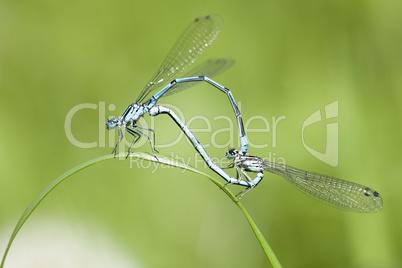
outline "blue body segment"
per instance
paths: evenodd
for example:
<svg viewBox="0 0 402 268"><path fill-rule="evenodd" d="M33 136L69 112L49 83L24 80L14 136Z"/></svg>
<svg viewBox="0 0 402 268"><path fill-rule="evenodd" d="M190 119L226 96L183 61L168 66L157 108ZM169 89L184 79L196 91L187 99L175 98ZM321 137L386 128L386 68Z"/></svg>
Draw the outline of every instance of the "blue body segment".
<svg viewBox="0 0 402 268"><path fill-rule="evenodd" d="M236 179L227 174L227 173L214 162L213 162L211 158L208 154L205 149L199 141L191 131L177 115L170 109L166 107L160 105L156 105L150 109L149 114L152 116L156 116L162 114L166 114L170 116L173 120L180 128L206 163L210 169L215 172L225 180L227 181L226 185L233 184L239 185L247 187L246 189L250 189L255 187L259 182L263 178L257 179L254 181L247 181L240 179L236 178Z"/></svg>

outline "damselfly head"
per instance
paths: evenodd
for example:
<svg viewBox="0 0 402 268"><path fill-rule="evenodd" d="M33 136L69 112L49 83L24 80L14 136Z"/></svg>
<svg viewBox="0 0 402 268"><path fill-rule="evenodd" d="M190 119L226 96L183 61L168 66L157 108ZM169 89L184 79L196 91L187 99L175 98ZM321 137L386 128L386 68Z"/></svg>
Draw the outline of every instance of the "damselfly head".
<svg viewBox="0 0 402 268"><path fill-rule="evenodd" d="M118 123L118 119L116 118L113 118L109 119L106 123L106 128L110 130L111 129L115 128L116 127Z"/></svg>
<svg viewBox="0 0 402 268"><path fill-rule="evenodd" d="M227 152L225 157L228 159L233 159L237 156L238 152L239 151L233 148L232 148L227 151L229 152Z"/></svg>

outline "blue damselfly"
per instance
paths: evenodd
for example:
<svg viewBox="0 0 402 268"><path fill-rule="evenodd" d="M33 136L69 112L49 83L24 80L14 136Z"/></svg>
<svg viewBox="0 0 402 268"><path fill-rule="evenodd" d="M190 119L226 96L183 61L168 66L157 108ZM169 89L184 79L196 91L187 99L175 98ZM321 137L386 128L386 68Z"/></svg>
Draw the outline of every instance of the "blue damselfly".
<svg viewBox="0 0 402 268"><path fill-rule="evenodd" d="M306 171L286 165L279 164L265 161L260 157L240 154L237 149L231 149L226 153L226 157L234 161L228 168L236 167L237 173L237 180L250 183L251 187L248 187L238 194L239 199L247 192L258 184L264 176L263 171L267 171L282 177L292 185L305 194L327 205L343 210L354 212L368 213L377 212L382 209L383 203L381 196L378 192L369 187L352 182L320 174ZM246 172L252 172L257 173L256 178L252 179L248 176Z"/></svg>
<svg viewBox="0 0 402 268"><path fill-rule="evenodd" d="M213 76L218 74L231 65L231 61L224 59L218 59L210 60L185 75L181 75L184 70L197 60L197 59L212 43L216 38L220 31L222 26L222 18L217 15L209 15L202 17L196 18L181 35L168 54L168 55L155 75L142 91L136 101L129 105L122 115L118 118L111 118L106 123L107 129L118 128L119 139L114 149L115 154L123 136L124 130L133 136L133 141L128 150L128 156L132 147L140 136L145 136L149 141L155 156L155 135L154 130L146 128L136 125L138 120L152 108L161 97L172 95L185 89L197 82L204 81L210 84L226 94L228 97L236 116L241 144L241 152L245 154L247 152L248 144L244 129L241 115L233 96L230 90L214 81L207 76ZM157 89L161 89L151 97L148 101L143 102L149 94ZM146 130L151 131L153 135L153 142L143 131Z"/></svg>

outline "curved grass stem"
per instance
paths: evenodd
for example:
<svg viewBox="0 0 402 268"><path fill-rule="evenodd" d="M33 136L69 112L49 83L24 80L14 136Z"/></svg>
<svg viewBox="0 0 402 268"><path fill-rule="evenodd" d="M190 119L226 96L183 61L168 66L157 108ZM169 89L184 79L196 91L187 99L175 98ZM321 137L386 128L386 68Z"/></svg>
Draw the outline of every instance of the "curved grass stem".
<svg viewBox="0 0 402 268"><path fill-rule="evenodd" d="M224 191L240 209L242 211L250 225L263 250L273 267L281 267L280 263L261 232L251 217L241 203L237 201L236 196L226 187L222 188L224 184L212 177L190 166L180 162L174 161L162 155L157 154L158 159L148 154L142 153L132 153L129 157L138 158L150 161L157 162L172 166L180 169L184 169L203 176L209 179ZM5 261L12 244L16 236L29 217L38 206L51 191L69 177L81 170L103 161L111 159L114 159L114 155L112 154L93 159L85 162L73 168L62 174L55 179L40 192L33 200L22 214L11 235L1 262L0 268L4 268ZM120 157L124 157L127 155L123 153L116 156Z"/></svg>

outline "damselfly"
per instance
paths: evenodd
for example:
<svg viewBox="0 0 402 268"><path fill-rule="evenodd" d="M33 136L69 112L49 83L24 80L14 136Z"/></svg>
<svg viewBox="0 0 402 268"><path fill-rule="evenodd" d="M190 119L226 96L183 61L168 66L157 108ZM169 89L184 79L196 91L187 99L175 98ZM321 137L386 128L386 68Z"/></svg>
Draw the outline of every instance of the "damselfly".
<svg viewBox="0 0 402 268"><path fill-rule="evenodd" d="M242 155L235 149L231 149L226 153L226 157L234 161L228 168L236 167L237 173L237 180L243 181L243 174L246 181L251 185L238 194L239 199L247 192L258 184L264 176L263 171L267 171L285 178L289 183L305 194L327 205L343 210L354 212L369 213L381 211L383 204L382 198L379 193L371 188L352 182L316 173L306 171L289 166L265 161L259 157L246 155ZM248 176L246 172L252 172L257 173L256 178L252 179Z"/></svg>
<svg viewBox="0 0 402 268"><path fill-rule="evenodd" d="M111 118L106 123L107 129L112 129L118 127L119 138L114 150L115 154L123 136L123 130L127 131L134 139L128 151L128 155L132 147L141 135L145 136L150 143L155 156L155 135L154 130L142 127L136 125L138 120L152 108L161 97L171 95L186 89L195 82L205 81L225 93L228 97L236 116L241 144L241 153L245 154L247 152L248 144L244 129L241 115L233 96L230 90L207 77L216 75L228 68L231 62L224 59L217 59L208 61L200 67L183 76L178 76L188 67L210 46L220 32L222 24L222 18L217 15L208 15L208 16L196 18L181 35L173 47L155 75L142 91L136 101L129 105L123 114L118 118ZM165 86L144 103L145 98L152 92L163 86ZM153 142L143 131L145 130L151 131L153 135Z"/></svg>

